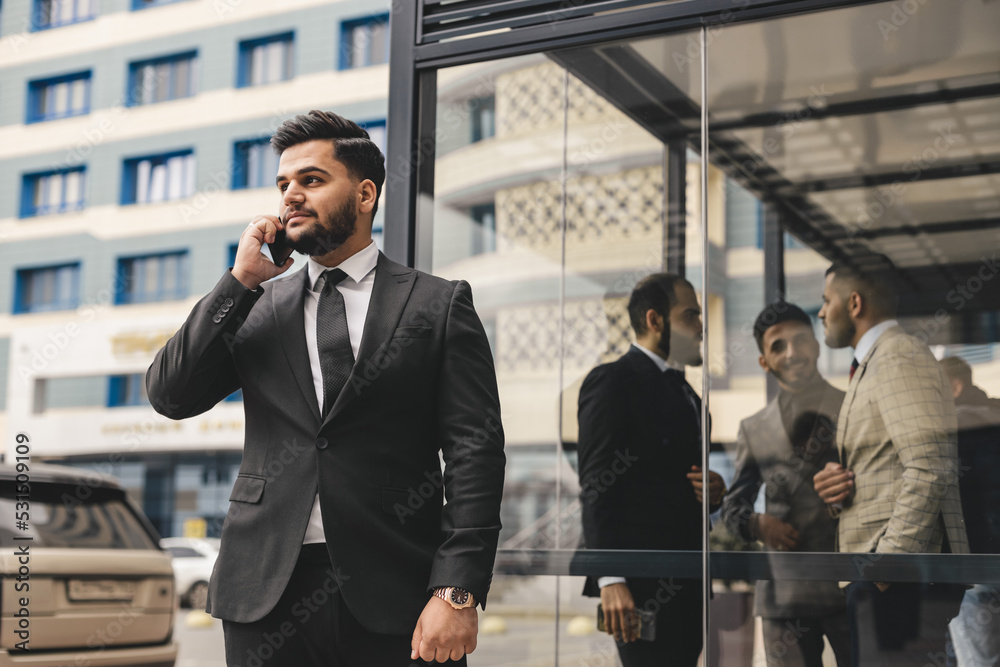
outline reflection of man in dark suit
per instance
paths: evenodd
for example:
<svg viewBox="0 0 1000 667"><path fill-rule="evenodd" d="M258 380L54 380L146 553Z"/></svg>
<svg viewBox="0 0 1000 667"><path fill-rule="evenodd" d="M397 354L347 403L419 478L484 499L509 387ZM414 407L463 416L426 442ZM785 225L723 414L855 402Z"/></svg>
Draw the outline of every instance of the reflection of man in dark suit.
<svg viewBox="0 0 1000 667"><path fill-rule="evenodd" d="M760 352L759 364L778 381L779 393L764 409L741 422L736 445L734 480L722 506L722 517L731 532L748 540L761 540L767 548L782 551L826 552L835 550L836 523L815 491L811 479L830 461L836 461L835 428L844 393L830 385L819 375L816 364L820 351L809 316L795 305L779 301L765 308L755 320L753 332ZM766 661L770 667L822 667L823 635L828 639L841 666L849 665L850 645L843 595L835 581L781 581L781 572L774 572L775 580L758 580L755 590L755 613L761 617ZM761 485L766 484L765 513L755 513L753 509Z"/></svg>
<svg viewBox="0 0 1000 667"><path fill-rule="evenodd" d="M623 358L596 368L584 379L579 396L579 467L585 546L594 549L700 550L702 540L701 401L684 378L684 366L701 364L702 313L691 284L674 274L656 274L641 280L631 295L628 310L637 341ZM618 650L625 667L670 665L681 667L695 664L701 651L702 593L699 581L610 577L589 578L584 593L601 597L607 631L619 640ZM636 608L656 613L656 641L637 640L632 619ZM708 487L711 504L717 507L725 490L721 477L710 471Z"/></svg>
<svg viewBox="0 0 1000 667"><path fill-rule="evenodd" d="M495 372L488 343L465 281L450 282L400 266L379 253L371 238L371 226L384 176L383 156L361 127L332 113L314 111L284 123L271 141L280 155L277 179L282 216L255 217L241 237L233 269L195 307L178 333L159 352L147 376L149 398L159 412L177 419L202 414L238 388L243 390L247 427L242 463L233 491L209 595L209 610L224 621L227 664L398 666L415 659L461 662L476 647L477 604L485 604L497 544L504 459ZM310 258L298 273L264 284L289 269L292 259L277 266L261 256L261 247L283 229L291 246Z"/></svg>
<svg viewBox="0 0 1000 667"><path fill-rule="evenodd" d="M962 505L971 553L1000 554L1000 399L991 398L973 382L971 366L960 357L947 357L939 362L950 382L956 406L960 471L959 483ZM1000 665L1000 584L978 584L965 593L959 615L949 623L949 629L959 664L977 667L981 665Z"/></svg>
<svg viewBox="0 0 1000 667"><path fill-rule="evenodd" d="M814 488L835 512L839 506L838 547L841 552L868 553L969 553L959 494L955 409L947 379L925 343L905 333L895 319L898 300L894 265L884 256L858 253L849 263L837 262L828 269L819 318L824 322L827 343L831 348L854 347L854 364L836 432L840 463L830 463L814 477ZM947 622L956 615L964 588L926 583L893 583L858 581L847 586L846 598L855 664L866 667L877 665L923 665L929 654L944 656Z"/></svg>

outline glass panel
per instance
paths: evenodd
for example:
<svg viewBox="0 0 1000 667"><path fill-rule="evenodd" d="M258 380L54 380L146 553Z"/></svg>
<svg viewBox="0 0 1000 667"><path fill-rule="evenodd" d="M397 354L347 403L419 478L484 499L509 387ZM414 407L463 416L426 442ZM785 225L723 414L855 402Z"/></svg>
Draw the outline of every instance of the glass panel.
<svg viewBox="0 0 1000 667"><path fill-rule="evenodd" d="M1000 105L997 101L1000 7L932 3L881 3L723 27L713 33L707 61L710 162L724 180L725 240L709 252L709 273L720 287L724 309L709 308L713 438L725 451L730 486L711 544L715 550L764 550L773 580L714 582L710 635L714 664L855 664L957 664L988 664L1000 658L994 619L980 613L996 589L927 581L955 571L941 566L940 551L998 553L996 460L1000 439L1000 408L985 397L1000 394L992 352L1000 338L998 293L985 287L998 270L989 255L1000 239L1000 181L996 177L1000 143ZM876 586L870 568L887 552L928 555L927 567ZM860 553L845 572L833 562L804 570L779 552ZM972 426L965 402L986 420ZM724 333L721 355L713 340ZM967 354L972 366L956 361Z"/></svg>

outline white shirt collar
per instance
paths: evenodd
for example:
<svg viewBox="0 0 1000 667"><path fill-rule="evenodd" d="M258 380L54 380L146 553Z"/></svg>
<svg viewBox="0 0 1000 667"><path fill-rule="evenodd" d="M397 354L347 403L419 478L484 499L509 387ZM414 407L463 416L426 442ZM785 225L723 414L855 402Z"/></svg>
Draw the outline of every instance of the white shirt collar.
<svg viewBox="0 0 1000 667"><path fill-rule="evenodd" d="M889 319L874 326L864 333L859 340L855 349L854 357L860 365L878 339L884 332L893 327L898 325L898 321L894 319Z"/></svg>
<svg viewBox="0 0 1000 667"><path fill-rule="evenodd" d="M648 356L656 365L661 372L664 372L671 367L664 359L655 353L649 350L637 343L633 343L632 346L639 350Z"/></svg>
<svg viewBox="0 0 1000 667"><path fill-rule="evenodd" d="M343 270L357 284L376 267L378 256L378 248L373 240L368 246L349 257L335 267L328 267L318 263L313 257L308 257L307 262L310 290L314 291L316 282L325 271L336 268Z"/></svg>

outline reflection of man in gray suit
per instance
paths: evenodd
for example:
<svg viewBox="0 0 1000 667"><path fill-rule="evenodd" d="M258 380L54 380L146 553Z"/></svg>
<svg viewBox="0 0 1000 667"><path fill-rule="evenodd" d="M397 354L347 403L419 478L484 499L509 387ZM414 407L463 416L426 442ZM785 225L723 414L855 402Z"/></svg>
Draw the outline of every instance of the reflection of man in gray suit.
<svg viewBox="0 0 1000 667"><path fill-rule="evenodd" d="M769 550L823 552L835 550L836 523L815 491L811 479L829 461L835 461L835 426L844 394L825 381L816 370L819 348L809 316L795 305L779 302L767 306L755 320L754 335L760 352L759 363L779 384L779 393L765 408L741 422L736 447L735 477L721 511L728 530L746 540L761 540ZM767 664L772 667L821 667L825 634L841 666L847 666L851 652L843 597L835 581L781 581L781 572L774 572L776 579L756 582L755 613L761 617ZM765 513L754 513L753 507L762 483L765 487Z"/></svg>
<svg viewBox="0 0 1000 667"><path fill-rule="evenodd" d="M147 376L148 394L156 410L176 420L205 412L235 390L243 389L246 419L245 444L209 592L209 611L223 621L228 665L391 667L421 660L463 664L476 645L477 605L486 603L497 542L504 464L497 388L490 349L466 283L446 281L394 263L379 252L370 234L384 175L384 158L365 130L336 114L314 111L283 123L271 141L280 155L277 179L281 217L260 215L243 232L233 267L195 307L180 330L158 354ZM292 259L276 264L261 256L262 244L274 242L283 229L290 246L309 257L302 271L271 281L291 267Z"/></svg>

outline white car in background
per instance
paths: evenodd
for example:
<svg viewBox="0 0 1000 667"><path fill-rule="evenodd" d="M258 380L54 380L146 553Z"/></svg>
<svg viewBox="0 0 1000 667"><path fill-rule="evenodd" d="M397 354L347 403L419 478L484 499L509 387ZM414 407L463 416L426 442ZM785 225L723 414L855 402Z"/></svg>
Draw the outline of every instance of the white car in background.
<svg viewBox="0 0 1000 667"><path fill-rule="evenodd" d="M208 584L218 553L220 541L216 538L187 538L175 537L160 539L160 546L171 554L175 581L175 589L179 593L181 605L202 610L206 608Z"/></svg>

